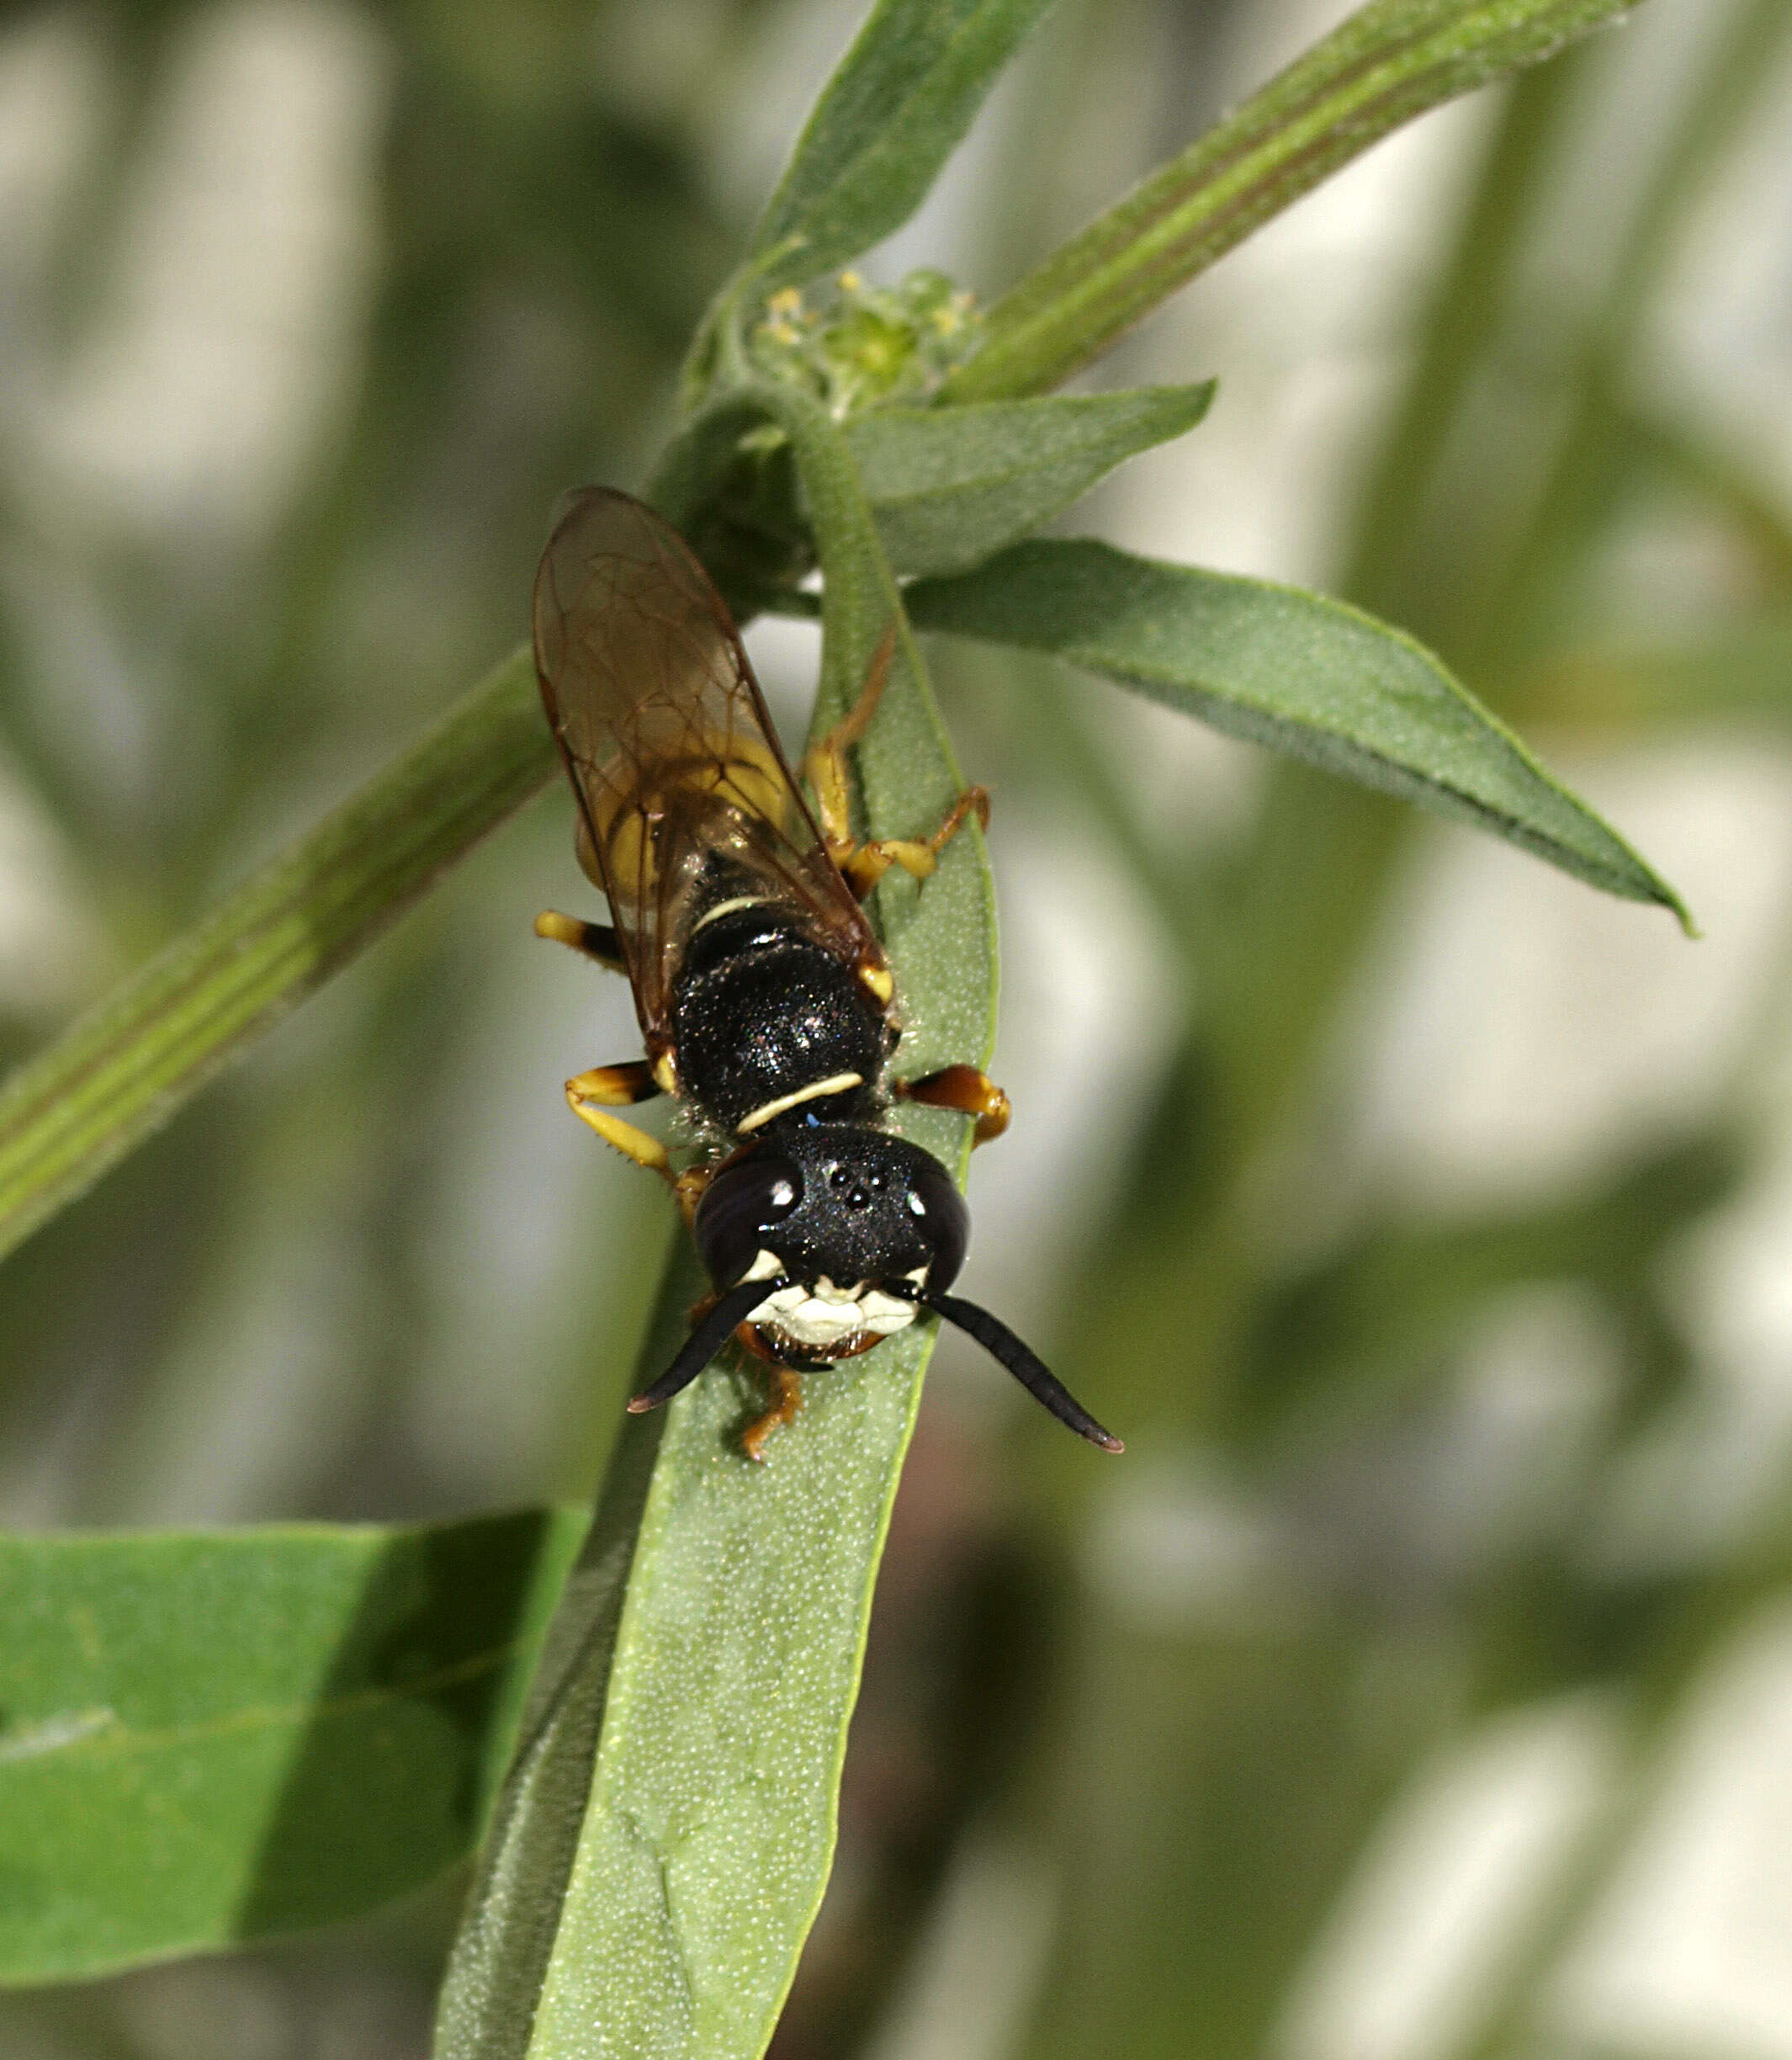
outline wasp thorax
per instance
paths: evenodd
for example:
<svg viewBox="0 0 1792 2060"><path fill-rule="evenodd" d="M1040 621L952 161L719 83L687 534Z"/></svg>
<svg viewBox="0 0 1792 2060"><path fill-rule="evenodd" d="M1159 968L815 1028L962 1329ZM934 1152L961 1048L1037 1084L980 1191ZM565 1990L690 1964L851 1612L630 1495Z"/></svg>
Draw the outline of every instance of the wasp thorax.
<svg viewBox="0 0 1792 2060"><path fill-rule="evenodd" d="M671 1025L681 1078L708 1118L725 1131L751 1133L814 1096L836 1101L832 1119L863 1119L872 1106L872 1086L885 1063L891 1033L885 1016L848 964L784 921L750 903L723 913L697 930L687 956Z"/></svg>
<svg viewBox="0 0 1792 2060"><path fill-rule="evenodd" d="M957 1277L968 1243L968 1213L942 1165L920 1147L871 1128L808 1119L798 1114L776 1126L763 1142L725 1166L709 1184L697 1210L693 1232L707 1268L718 1288L732 1287L770 1252L787 1279L799 1282L896 1283L941 1289Z"/></svg>

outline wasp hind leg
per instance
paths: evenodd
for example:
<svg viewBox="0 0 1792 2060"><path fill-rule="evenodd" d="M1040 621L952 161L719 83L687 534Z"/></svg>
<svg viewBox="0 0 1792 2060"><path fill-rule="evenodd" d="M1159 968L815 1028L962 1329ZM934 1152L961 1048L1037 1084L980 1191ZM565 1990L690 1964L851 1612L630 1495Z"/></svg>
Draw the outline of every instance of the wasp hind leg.
<svg viewBox="0 0 1792 2060"><path fill-rule="evenodd" d="M771 1368L772 1405L752 1422L741 1435L740 1444L746 1457L757 1465L765 1463L764 1445L772 1431L793 1421L803 1405L799 1373L788 1367L779 1366Z"/></svg>
<svg viewBox="0 0 1792 2060"><path fill-rule="evenodd" d="M856 898L864 900L893 863L920 880L936 870L940 852L974 811L985 828L989 817L987 791L977 786L962 792L931 837L925 839L886 838L860 842L852 836L846 751L863 738L886 685L895 640L893 627L881 640L854 709L804 755L803 771L816 795L823 836L828 849Z"/></svg>
<svg viewBox="0 0 1792 2060"><path fill-rule="evenodd" d="M893 864L899 865L918 880L928 878L936 868L940 852L974 811L981 826L988 827L989 795L982 787L973 787L962 792L933 836L926 840L877 839L853 847L836 861L856 899L864 900Z"/></svg>
<svg viewBox="0 0 1792 2060"><path fill-rule="evenodd" d="M547 910L538 916L533 926L537 936L566 946L609 970L627 973L615 929Z"/></svg>
<svg viewBox="0 0 1792 2060"><path fill-rule="evenodd" d="M862 741L885 688L894 648L894 627L886 631L873 656L857 702L846 715L805 754L802 769L817 797L823 833L831 855L839 862L842 852L851 853L856 844L851 828L850 792L846 757L847 749Z"/></svg>
<svg viewBox="0 0 1792 2060"><path fill-rule="evenodd" d="M976 1068L965 1065L953 1065L913 1080L896 1083L895 1092L899 1097L925 1105L953 1110L975 1118L973 1144L981 1144L1000 1136L1009 1126L1012 1108L1005 1092Z"/></svg>
<svg viewBox="0 0 1792 2060"><path fill-rule="evenodd" d="M609 1112L614 1107L630 1106L651 1098L663 1091L648 1060L642 1059L591 1069L565 1082L567 1100L574 1112L609 1144L637 1164L674 1181L665 1148L648 1133Z"/></svg>

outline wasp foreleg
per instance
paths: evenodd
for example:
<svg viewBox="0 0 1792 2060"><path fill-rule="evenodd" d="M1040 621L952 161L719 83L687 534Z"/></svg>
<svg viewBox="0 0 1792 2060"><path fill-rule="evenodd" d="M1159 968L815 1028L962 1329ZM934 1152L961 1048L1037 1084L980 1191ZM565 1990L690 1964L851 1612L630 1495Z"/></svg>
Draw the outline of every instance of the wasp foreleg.
<svg viewBox="0 0 1792 2060"><path fill-rule="evenodd" d="M533 926L537 937L561 943L613 971L626 973L627 968L622 957L616 930L548 910L537 916Z"/></svg>
<svg viewBox="0 0 1792 2060"><path fill-rule="evenodd" d="M694 1165L676 1176L673 1183L675 1193L687 1229L693 1229L697 1208L713 1176L710 1169Z"/></svg>
<svg viewBox="0 0 1792 2060"><path fill-rule="evenodd" d="M914 1080L895 1083L897 1096L921 1104L955 1110L976 1118L973 1145L990 1141L1005 1133L1010 1123L1012 1108L1006 1093L975 1067L956 1064Z"/></svg>
<svg viewBox="0 0 1792 2060"><path fill-rule="evenodd" d="M742 1449L754 1463L764 1463L763 1446L773 1430L792 1423L803 1404L799 1374L787 1367L777 1366L771 1369L773 1400L771 1407L746 1428L740 1439Z"/></svg>
<svg viewBox="0 0 1792 2060"><path fill-rule="evenodd" d="M633 1105L651 1098L663 1091L645 1059L591 1069L566 1082L566 1097L575 1113L608 1144L637 1164L674 1180L665 1147L649 1134L608 1112L613 1107Z"/></svg>

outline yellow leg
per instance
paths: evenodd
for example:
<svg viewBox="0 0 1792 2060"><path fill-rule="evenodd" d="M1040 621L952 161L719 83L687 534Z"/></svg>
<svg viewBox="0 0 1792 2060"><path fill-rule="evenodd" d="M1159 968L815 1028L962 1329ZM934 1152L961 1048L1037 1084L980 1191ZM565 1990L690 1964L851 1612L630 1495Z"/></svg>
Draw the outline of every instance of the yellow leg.
<svg viewBox="0 0 1792 2060"><path fill-rule="evenodd" d="M1008 1096L978 1069L964 1065L954 1065L912 1081L897 1083L895 1091L900 1096L925 1105L950 1108L976 1118L973 1144L981 1144L1001 1135L1009 1126L1012 1109Z"/></svg>
<svg viewBox="0 0 1792 2060"><path fill-rule="evenodd" d="M621 956L615 931L611 927L594 924L550 910L538 914L533 926L535 935L546 940L559 942L611 970L626 973L627 968Z"/></svg>
<svg viewBox="0 0 1792 2060"><path fill-rule="evenodd" d="M677 1176L674 1181L674 1191L687 1229L693 1226L697 1208L712 1176L710 1170L701 1167L692 1167Z"/></svg>
<svg viewBox="0 0 1792 2060"><path fill-rule="evenodd" d="M649 1134L607 1112L618 1106L629 1106L651 1097L660 1091L646 1061L641 1060L591 1070L566 1082L566 1099L575 1114L607 1143L635 1163L673 1180L665 1149Z"/></svg>
<svg viewBox="0 0 1792 2060"><path fill-rule="evenodd" d="M655 1097L663 1089L647 1059L638 1059L591 1069L566 1082L569 1098L576 1096L581 1101L610 1107L632 1106Z"/></svg>
<svg viewBox="0 0 1792 2060"><path fill-rule="evenodd" d="M804 755L803 770L817 797L820 826L831 855L839 862L843 852L851 853L855 845L851 826L850 794L845 754L847 748L861 741L868 727L886 684L894 650L895 633L893 624L880 640L857 702L846 717Z"/></svg>
<svg viewBox="0 0 1792 2060"><path fill-rule="evenodd" d="M920 880L935 871L940 852L974 810L985 828L989 818L987 791L976 786L961 794L934 835L928 839L884 838L859 843L852 835L846 751L863 738L885 688L894 648L893 625L880 640L858 700L848 714L804 756L803 773L816 794L820 826L826 847L857 899L864 900L893 863Z"/></svg>
<svg viewBox="0 0 1792 2060"><path fill-rule="evenodd" d="M856 898L863 900L893 863L918 879L925 879L936 869L940 852L975 811L981 826L987 827L989 804L986 789L974 786L962 792L933 836L926 840L876 839L849 850L844 857L834 854Z"/></svg>
<svg viewBox="0 0 1792 2060"><path fill-rule="evenodd" d="M771 1407L747 1428L741 1438L742 1449L754 1463L764 1463L763 1447L772 1430L792 1423L803 1404L799 1375L785 1366L771 1368L773 1399Z"/></svg>

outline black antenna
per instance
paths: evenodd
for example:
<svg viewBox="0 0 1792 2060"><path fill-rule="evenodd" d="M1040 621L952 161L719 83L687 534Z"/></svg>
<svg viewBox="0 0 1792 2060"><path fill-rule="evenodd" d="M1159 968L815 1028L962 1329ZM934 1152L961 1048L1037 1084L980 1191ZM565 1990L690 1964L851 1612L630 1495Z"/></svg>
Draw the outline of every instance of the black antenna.
<svg viewBox="0 0 1792 2060"><path fill-rule="evenodd" d="M1052 1415L1084 1439L1106 1451L1118 1454L1125 1449L1122 1441L1108 1432L1088 1414L1036 1355L994 1314L966 1300L922 1288L913 1298L967 1334L1015 1376Z"/></svg>
<svg viewBox="0 0 1792 2060"><path fill-rule="evenodd" d="M628 1413L643 1414L671 1400L703 1371L737 1326L766 1298L789 1284L787 1277L742 1282L724 1295L694 1326L667 1371L647 1389L627 1404Z"/></svg>

